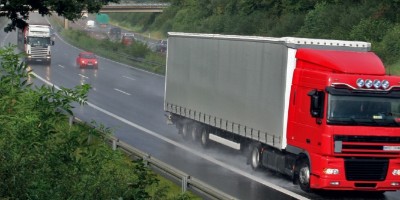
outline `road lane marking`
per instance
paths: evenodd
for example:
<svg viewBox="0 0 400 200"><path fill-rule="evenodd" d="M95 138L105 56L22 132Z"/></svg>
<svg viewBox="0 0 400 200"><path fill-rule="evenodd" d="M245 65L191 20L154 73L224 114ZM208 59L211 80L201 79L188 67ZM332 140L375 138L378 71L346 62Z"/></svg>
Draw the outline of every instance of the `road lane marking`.
<svg viewBox="0 0 400 200"><path fill-rule="evenodd" d="M123 76L125 78L132 80L137 80L133 78L132 77L124 76Z"/></svg>
<svg viewBox="0 0 400 200"><path fill-rule="evenodd" d="M87 101L87 105L92 108L103 113L124 123L135 128L155 137L171 144L204 159L210 162L220 166L233 172L255 181L268 187L276 190L282 193L290 196L297 199L302 200L308 200L310 199L296 193L274 184L263 179L259 177L220 161L210 156L201 153L191 148L177 142L139 125L117 115L95 105ZM33 75L47 84L54 87L59 90L60 88L56 85L55 85L39 76L36 73L32 72Z"/></svg>
<svg viewBox="0 0 400 200"><path fill-rule="evenodd" d="M115 90L126 95L130 96L131 94L124 91L120 90L116 88L113 89Z"/></svg>
<svg viewBox="0 0 400 200"><path fill-rule="evenodd" d="M89 79L90 78L81 74L77 74L83 78Z"/></svg>
<svg viewBox="0 0 400 200"><path fill-rule="evenodd" d="M59 64L58 66L62 68L66 68L65 67Z"/></svg>

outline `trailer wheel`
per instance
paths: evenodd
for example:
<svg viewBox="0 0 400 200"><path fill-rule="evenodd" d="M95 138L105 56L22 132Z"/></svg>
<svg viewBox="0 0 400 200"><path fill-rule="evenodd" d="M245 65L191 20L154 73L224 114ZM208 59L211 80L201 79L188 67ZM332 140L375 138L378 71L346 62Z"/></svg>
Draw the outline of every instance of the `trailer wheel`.
<svg viewBox="0 0 400 200"><path fill-rule="evenodd" d="M209 134L206 128L203 128L201 131L201 141L200 139L201 144L204 148L208 147L209 143Z"/></svg>
<svg viewBox="0 0 400 200"><path fill-rule="evenodd" d="M300 186L301 189L306 192L310 192L311 191L310 186L310 179L311 175L309 162L306 158L301 161L300 162L298 174L298 182Z"/></svg>
<svg viewBox="0 0 400 200"><path fill-rule="evenodd" d="M178 130L178 134L181 135L182 135L183 125L179 123L178 124L177 122L176 127Z"/></svg>
<svg viewBox="0 0 400 200"><path fill-rule="evenodd" d="M259 170L261 167L261 160L260 162L261 154L261 145L259 144L253 144L251 149L250 160L250 164L253 170Z"/></svg>
<svg viewBox="0 0 400 200"><path fill-rule="evenodd" d="M184 123L182 126L182 136L185 140L188 139L190 132L190 125L188 123Z"/></svg>
<svg viewBox="0 0 400 200"><path fill-rule="evenodd" d="M191 129L191 138L193 142L197 142L199 140L200 130L201 132L201 127L198 125L194 124Z"/></svg>

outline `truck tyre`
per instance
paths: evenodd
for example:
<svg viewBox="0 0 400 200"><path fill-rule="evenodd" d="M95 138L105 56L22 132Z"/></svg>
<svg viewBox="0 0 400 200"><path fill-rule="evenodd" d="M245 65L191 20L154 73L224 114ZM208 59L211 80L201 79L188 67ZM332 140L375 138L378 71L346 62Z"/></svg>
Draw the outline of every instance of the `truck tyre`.
<svg viewBox="0 0 400 200"><path fill-rule="evenodd" d="M261 167L261 160L260 162L261 156L261 145L259 144L252 144L251 151L249 158L250 158L250 164L253 170L259 170Z"/></svg>
<svg viewBox="0 0 400 200"><path fill-rule="evenodd" d="M188 123L184 123L182 126L182 136L186 141L189 137L189 135L191 131L190 130L190 125Z"/></svg>
<svg viewBox="0 0 400 200"><path fill-rule="evenodd" d="M310 167L308 159L305 158L301 161L300 162L298 174L298 182L300 186L301 189L306 192L310 192L311 191L310 186L310 180L311 174Z"/></svg>
<svg viewBox="0 0 400 200"><path fill-rule="evenodd" d="M191 138L193 142L197 142L199 139L199 137L201 129L200 125L194 124L191 129Z"/></svg>
<svg viewBox="0 0 400 200"><path fill-rule="evenodd" d="M177 123L176 126L176 127L178 130L178 134L181 135L182 135L182 133L183 125L181 123Z"/></svg>
<svg viewBox="0 0 400 200"><path fill-rule="evenodd" d="M203 128L201 131L201 138L200 142L203 147L203 148L207 148L208 147L210 142L209 139L209 134L206 128Z"/></svg>

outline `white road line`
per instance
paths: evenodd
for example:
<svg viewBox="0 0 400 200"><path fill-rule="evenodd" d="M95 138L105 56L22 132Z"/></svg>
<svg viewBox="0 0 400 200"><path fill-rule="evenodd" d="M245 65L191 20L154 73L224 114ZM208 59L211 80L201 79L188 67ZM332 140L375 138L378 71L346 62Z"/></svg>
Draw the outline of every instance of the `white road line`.
<svg viewBox="0 0 400 200"><path fill-rule="evenodd" d="M87 101L87 105L92 108L97 110L126 124L144 132L155 137L171 144L191 153L208 161L218 165L224 168L234 172L257 182L285 194L297 199L302 200L309 200L309 199L284 188L276 185L261 178L222 162L214 158L207 155L202 154L194 149L187 147L177 142L163 136L157 133L143 127L128 120L108 111L93 104ZM51 86L54 86L57 90L59 87L44 79L33 72L33 74L39 79Z"/></svg>
<svg viewBox="0 0 400 200"><path fill-rule="evenodd" d="M120 90L116 88L113 89L115 90L126 95L130 96L131 94L124 91Z"/></svg>
<svg viewBox="0 0 400 200"><path fill-rule="evenodd" d="M80 76L84 78L88 79L90 78L81 74L77 74Z"/></svg>
<svg viewBox="0 0 400 200"><path fill-rule="evenodd" d="M137 80L133 78L132 77L124 76L123 76L125 78L132 80Z"/></svg>
<svg viewBox="0 0 400 200"><path fill-rule="evenodd" d="M59 64L58 66L62 68L66 68L65 67Z"/></svg>

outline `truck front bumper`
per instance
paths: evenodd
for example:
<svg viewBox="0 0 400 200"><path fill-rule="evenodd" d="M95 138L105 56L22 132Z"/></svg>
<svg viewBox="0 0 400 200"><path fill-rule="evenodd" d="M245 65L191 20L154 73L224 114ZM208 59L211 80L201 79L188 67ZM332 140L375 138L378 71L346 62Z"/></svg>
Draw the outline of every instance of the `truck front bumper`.
<svg viewBox="0 0 400 200"><path fill-rule="evenodd" d="M346 173L351 173L345 170L345 158L326 157L313 155L313 159L311 179L311 188L317 189L330 190L342 190L365 191L391 191L400 190L400 174L395 170L400 170L400 159L394 158L389 159L386 174L387 175L381 179L383 180L367 180L369 181L361 180L347 180L349 179L346 175ZM361 173L356 172L361 178L364 172L368 176L368 167L360 169ZM340 172L337 174L326 174L327 169L336 169Z"/></svg>
<svg viewBox="0 0 400 200"><path fill-rule="evenodd" d="M51 61L51 57L49 56L33 56L29 55L26 57L26 61L31 62L49 62Z"/></svg>

